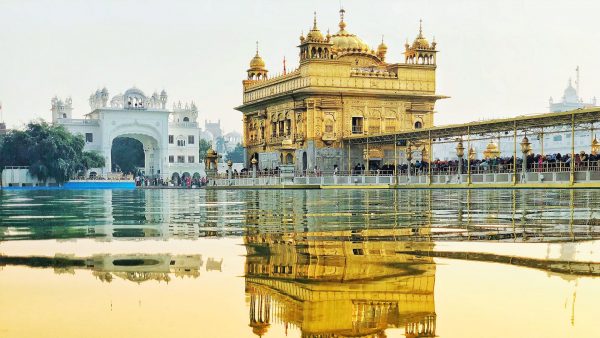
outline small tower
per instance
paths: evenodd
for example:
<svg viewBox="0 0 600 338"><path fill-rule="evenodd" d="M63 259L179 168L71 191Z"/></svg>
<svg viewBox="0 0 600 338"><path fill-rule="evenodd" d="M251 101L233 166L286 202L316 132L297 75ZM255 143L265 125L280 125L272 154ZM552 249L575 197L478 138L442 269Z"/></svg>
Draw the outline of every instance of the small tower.
<svg viewBox="0 0 600 338"><path fill-rule="evenodd" d="M248 80L256 80L267 79L268 70L266 69L264 60L262 58L259 54L258 45L258 40L256 43L256 53L250 62L250 67L247 71L248 75Z"/></svg>
<svg viewBox="0 0 600 338"><path fill-rule="evenodd" d="M72 99L69 97L64 101L56 96L51 99L52 122L56 122L62 119L72 119Z"/></svg>
<svg viewBox="0 0 600 338"><path fill-rule="evenodd" d="M101 105L102 107L106 107L108 102L109 96L109 95L108 91L106 87L105 87L101 90L100 95L100 99Z"/></svg>
<svg viewBox="0 0 600 338"><path fill-rule="evenodd" d="M313 26L305 38L303 35L299 38L301 43L298 47L300 48L300 60L301 62L310 60L329 59L333 57L332 50L333 45L330 41L331 35L330 37L329 32L325 38L317 26L316 12L314 13Z"/></svg>
<svg viewBox="0 0 600 338"><path fill-rule="evenodd" d="M436 64L436 52L437 54L436 46L435 37L430 45L428 41L424 36L422 29L422 19L420 21L419 33L417 37L414 41L412 45L408 45L408 40L405 46L405 63L409 64L434 65Z"/></svg>
<svg viewBox="0 0 600 338"><path fill-rule="evenodd" d="M385 61L385 57L387 52L388 47L384 42L383 37L382 35L382 39L381 43L378 47L377 52L377 56L382 60L380 61Z"/></svg>
<svg viewBox="0 0 600 338"><path fill-rule="evenodd" d="M167 98L167 94L165 90L163 89L160 94L160 98L161 106L162 109L166 109Z"/></svg>

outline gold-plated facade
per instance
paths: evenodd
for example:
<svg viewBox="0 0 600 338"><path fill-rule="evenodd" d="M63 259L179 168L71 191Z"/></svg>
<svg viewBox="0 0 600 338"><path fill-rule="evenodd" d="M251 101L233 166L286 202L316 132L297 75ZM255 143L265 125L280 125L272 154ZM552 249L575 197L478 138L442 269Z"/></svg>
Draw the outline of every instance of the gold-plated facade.
<svg viewBox="0 0 600 338"><path fill-rule="evenodd" d="M387 46L382 40L376 50L372 49L362 39L346 30L345 11L340 10L339 31L333 35L320 33L315 15L311 31L300 37L299 52L299 65L296 69L268 79L266 65L257 52L250 65L247 80L243 80L243 104L235 109L243 112L243 138L248 165L251 158L258 157L259 168L273 168L281 164L294 165L297 170L317 167L324 170L331 170L335 164L340 168L346 168L359 162L364 163L363 147L344 147L343 140L355 136L372 136L433 126L433 112L436 101L444 97L436 94L436 42L429 43L421 30L412 45L405 45L405 63L393 63L386 61ZM378 165L394 163L394 145L378 146L370 147L368 161L376 161Z"/></svg>

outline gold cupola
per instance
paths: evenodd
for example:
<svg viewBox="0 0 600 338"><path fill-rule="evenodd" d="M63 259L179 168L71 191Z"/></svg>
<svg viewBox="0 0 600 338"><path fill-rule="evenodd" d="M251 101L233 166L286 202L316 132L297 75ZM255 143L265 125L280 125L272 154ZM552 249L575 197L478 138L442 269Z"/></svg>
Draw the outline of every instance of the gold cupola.
<svg viewBox="0 0 600 338"><path fill-rule="evenodd" d="M385 58L387 51L388 48L386 44L384 42L383 37L382 35L382 40L377 50L377 55L383 62L385 59Z"/></svg>
<svg viewBox="0 0 600 338"><path fill-rule="evenodd" d="M419 27L419 32L417 36L411 46L407 41L405 45L405 63L410 64L432 65L436 65L436 56L437 52L436 48L437 44L434 39L431 45L428 40L424 37L423 33L422 24L422 20L420 20Z"/></svg>
<svg viewBox="0 0 600 338"><path fill-rule="evenodd" d="M361 39L357 35L352 34L345 30L346 24L344 20L345 10L341 8L340 13L340 19L339 26L340 30L338 32L331 36L331 41L333 44L335 49L338 53L361 52L370 53L370 47Z"/></svg>
<svg viewBox="0 0 600 338"><path fill-rule="evenodd" d="M248 80L259 80L267 78L268 71L266 68L266 64L262 58L259 54L258 45L258 40L256 43L256 52L255 56L251 60L247 71L248 75Z"/></svg>
<svg viewBox="0 0 600 338"><path fill-rule="evenodd" d="M317 26L316 12L315 11L313 21L313 26L304 39L301 35L299 49L300 47L300 58L301 62L316 60L332 59L332 45L329 40L331 36L328 34L326 39Z"/></svg>
<svg viewBox="0 0 600 338"><path fill-rule="evenodd" d="M499 157L500 153L499 147L498 146L495 142L491 141L490 141L487 146L483 153L485 159L490 159Z"/></svg>
<svg viewBox="0 0 600 338"><path fill-rule="evenodd" d="M317 23L316 12L314 12L313 25L312 29L311 29L307 35L306 39L309 41L317 42L321 42L325 40L323 35L319 29L318 30Z"/></svg>

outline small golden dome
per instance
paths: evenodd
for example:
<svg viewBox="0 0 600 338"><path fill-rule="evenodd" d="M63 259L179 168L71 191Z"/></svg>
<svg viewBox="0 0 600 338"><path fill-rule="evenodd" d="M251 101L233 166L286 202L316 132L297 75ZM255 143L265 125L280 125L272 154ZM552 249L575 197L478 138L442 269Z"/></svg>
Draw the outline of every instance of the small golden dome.
<svg viewBox="0 0 600 338"><path fill-rule="evenodd" d="M216 152L214 149L210 148L211 149L207 150L207 156L216 156L217 153Z"/></svg>
<svg viewBox="0 0 600 338"><path fill-rule="evenodd" d="M596 136L595 135L591 145L591 151L592 155L597 155L600 151L600 143L596 138Z"/></svg>
<svg viewBox="0 0 600 338"><path fill-rule="evenodd" d="M367 44L358 37L356 35L352 34L345 30L346 24L344 21L344 15L345 11L342 9L340 12L340 21L339 26L340 30L335 34L331 37L330 42L334 44L334 49L341 52L349 51L356 52L364 52L368 53L371 49Z"/></svg>
<svg viewBox="0 0 600 338"><path fill-rule="evenodd" d="M258 42L257 40L256 45L256 52L255 56L251 59L250 64L250 69L255 70L264 70L265 68L265 63L261 56L259 55Z"/></svg>
<svg viewBox="0 0 600 338"><path fill-rule="evenodd" d="M315 11L314 15L313 28L311 29L307 35L307 39L310 41L323 41L324 39L323 35L319 29L317 28L316 13Z"/></svg>
<svg viewBox="0 0 600 338"><path fill-rule="evenodd" d="M485 158L487 159L491 158L495 158L499 157L500 153L500 151L498 145L492 141L489 142L487 146L483 153Z"/></svg>
<svg viewBox="0 0 600 338"><path fill-rule="evenodd" d="M430 45L427 39L423 36L422 27L422 20L420 20L419 34L413 43L412 48L419 49L429 49Z"/></svg>
<svg viewBox="0 0 600 338"><path fill-rule="evenodd" d="M386 52L388 48L386 44L384 43L383 38L382 36L382 40L378 47L378 52L382 52L384 53Z"/></svg>
<svg viewBox="0 0 600 338"><path fill-rule="evenodd" d="M258 52L257 52L250 62L250 68L253 69L264 69L265 67L265 63L263 59L259 56Z"/></svg>

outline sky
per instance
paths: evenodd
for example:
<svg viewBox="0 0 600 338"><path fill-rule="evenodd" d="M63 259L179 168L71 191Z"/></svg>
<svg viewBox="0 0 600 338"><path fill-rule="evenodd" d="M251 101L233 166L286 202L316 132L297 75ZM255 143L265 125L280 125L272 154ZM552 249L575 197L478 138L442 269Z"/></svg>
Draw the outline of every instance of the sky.
<svg viewBox="0 0 600 338"><path fill-rule="evenodd" d="M199 121L220 119L225 131L241 130L241 114L233 109L242 101L242 81L259 40L260 51L272 76L282 71L285 56L288 71L298 65L298 47L300 33L309 31L316 10L320 30L336 32L339 19L340 0L251 0L139 1L124 0L80 1L54 0L50 1L0 0L0 101L3 107L3 118L9 127L18 127L35 118L50 119L50 98L72 96L75 118L89 112L88 98L91 93L106 85L111 97L135 85L147 94L165 89L169 96L169 107L176 101L195 102L199 109ZM343 0L347 30L359 36L375 50L383 35L388 48L387 62L402 62L405 39L415 40L421 18L425 37L438 41L437 93L452 97L436 103L435 125L546 112L550 95L559 100L570 77L575 78L575 67L581 68L581 96L588 101L596 94L600 99L600 31L597 27L600 2L595 0L501 0L412 0Z"/></svg>

